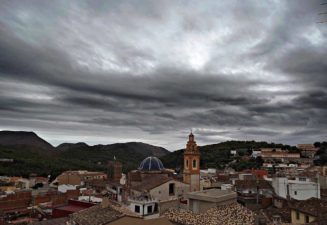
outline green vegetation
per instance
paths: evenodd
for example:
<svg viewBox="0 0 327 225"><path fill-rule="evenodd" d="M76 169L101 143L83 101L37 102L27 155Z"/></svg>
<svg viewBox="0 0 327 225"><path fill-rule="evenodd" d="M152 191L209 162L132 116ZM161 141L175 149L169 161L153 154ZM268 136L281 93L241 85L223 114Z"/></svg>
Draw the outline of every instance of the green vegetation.
<svg viewBox="0 0 327 225"><path fill-rule="evenodd" d="M255 159L248 157L241 158L245 156L251 155L253 150L256 150L260 148L280 148L284 150L288 150L292 152L298 152L299 150L294 146L279 144L263 142L249 141L229 141L216 144L203 146L198 146L201 153L201 168L212 168L223 169L227 165L237 170L249 169L252 168L260 168L262 164L262 158ZM165 166L171 168L176 168L180 169L181 165L183 165L183 150L178 150L160 158ZM237 150L239 156L233 158L230 154L230 150Z"/></svg>
<svg viewBox="0 0 327 225"><path fill-rule="evenodd" d="M315 164L318 165L327 165L327 142L316 142L314 143L315 147L319 148L319 149L316 154L317 158L318 157L315 161Z"/></svg>
<svg viewBox="0 0 327 225"><path fill-rule="evenodd" d="M112 160L115 158L123 163L123 172L127 172L138 167L139 164L144 158L153 154L152 150L157 151L157 147L141 143L127 143L123 144L105 145L90 146L77 148L72 145L72 149L62 150L50 150L36 149L32 147L22 146L18 147L4 146L0 146L0 158L5 158L14 159L14 162L0 162L0 175L19 176L27 177L30 173L35 173L41 176L49 176L54 177L66 170L89 170L108 171L108 161ZM165 152L161 152L162 155Z"/></svg>
<svg viewBox="0 0 327 225"><path fill-rule="evenodd" d="M139 164L145 157L156 154L164 155L160 157L165 167L180 170L183 163L183 150L178 150L167 154L166 150L161 148L141 143L123 143L125 144L87 146L86 144L66 144L53 150L46 150L28 146L13 147L11 146L0 146L0 158L5 158L14 159L14 162L0 162L0 175L19 176L27 177L30 173L35 173L41 176L51 175L52 178L66 170L95 170L108 172L107 162L115 158L123 163L123 169L124 173L137 168ZM255 159L250 157L252 151L261 147L266 148L280 148L294 152L300 151L295 147L286 145L263 142L247 141L228 141L222 143L198 147L201 153L201 168L213 168L222 169L226 166L239 170L254 168L260 168L262 164L262 160L260 157ZM315 162L318 164L327 164L327 142L315 143L320 149L317 154L320 158ZM230 150L237 150L239 156L230 156Z"/></svg>
<svg viewBox="0 0 327 225"><path fill-rule="evenodd" d="M32 150L28 148L22 149L17 149L9 147L0 146L0 158L7 158L14 159L14 162L0 162L0 175L19 176L27 177L32 173L36 173L41 176L45 176L49 175L56 176L63 171L71 169L103 169L95 164L89 163L85 160L74 158L67 158L63 157L59 154L51 154L48 152L44 154L39 153Z"/></svg>

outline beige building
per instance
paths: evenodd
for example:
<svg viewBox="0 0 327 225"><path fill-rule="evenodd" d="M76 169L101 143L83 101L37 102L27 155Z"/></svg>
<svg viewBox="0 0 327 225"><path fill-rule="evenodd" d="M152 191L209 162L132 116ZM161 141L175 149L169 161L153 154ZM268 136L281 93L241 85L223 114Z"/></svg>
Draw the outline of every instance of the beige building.
<svg viewBox="0 0 327 225"><path fill-rule="evenodd" d="M184 193L188 192L189 186L189 185L180 181L173 179L175 178L169 177L164 176L166 175L158 174L154 174L156 175L146 177L136 186L131 187L132 196L139 196L143 193L148 193L153 198L159 201L164 201L171 200L182 197Z"/></svg>
<svg viewBox="0 0 327 225"><path fill-rule="evenodd" d="M237 199L237 193L229 190L209 189L209 190L194 192L190 192L184 196L188 199L189 209L193 211L193 213L200 213L204 212L213 207L223 205L234 203L236 203Z"/></svg>
<svg viewBox="0 0 327 225"><path fill-rule="evenodd" d="M177 199L182 198L183 194L189 191L189 185L181 181L176 179L173 171L165 169L162 163L158 158L154 157L146 157L140 164L137 170L134 170L128 173L128 190L129 192L128 203L130 210L137 214L141 216L147 216L153 214L159 213L159 202L166 201L176 200Z"/></svg>
<svg viewBox="0 0 327 225"><path fill-rule="evenodd" d="M274 150L272 151L263 151L261 152L261 156L264 161L273 161L278 160L281 162L285 162L285 163L293 161L298 161L301 157L299 153L288 153L287 151L279 150Z"/></svg>
<svg viewBox="0 0 327 225"><path fill-rule="evenodd" d="M301 155L305 157L314 158L314 157L316 153L319 149L320 148L316 148L313 144L300 144L297 146L301 151Z"/></svg>
<svg viewBox="0 0 327 225"><path fill-rule="evenodd" d="M84 185L86 181L95 180L103 180L107 179L107 175L105 173L101 172L94 172L82 170L78 171L66 171L61 174L56 178L56 182L60 185L64 184L69 185L67 184L74 185Z"/></svg>

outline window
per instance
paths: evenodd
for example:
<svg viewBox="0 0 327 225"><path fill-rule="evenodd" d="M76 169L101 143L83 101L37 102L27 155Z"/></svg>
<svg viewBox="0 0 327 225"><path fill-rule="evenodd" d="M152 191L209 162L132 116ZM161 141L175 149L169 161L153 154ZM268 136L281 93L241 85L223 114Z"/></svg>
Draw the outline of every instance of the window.
<svg viewBox="0 0 327 225"><path fill-rule="evenodd" d="M170 183L169 186L169 195L175 195L175 184L174 183Z"/></svg>
<svg viewBox="0 0 327 225"><path fill-rule="evenodd" d="M185 168L188 168L188 160L186 160L185 163Z"/></svg>
<svg viewBox="0 0 327 225"><path fill-rule="evenodd" d="M297 195L297 191L294 191L294 195Z"/></svg>
<svg viewBox="0 0 327 225"><path fill-rule="evenodd" d="M307 223L311 222L309 220L309 216L304 217L306 218L306 223Z"/></svg>
<svg viewBox="0 0 327 225"><path fill-rule="evenodd" d="M305 177L301 177L300 176L299 181L306 181L306 178Z"/></svg>
<svg viewBox="0 0 327 225"><path fill-rule="evenodd" d="M297 210L296 215L296 219L299 220L300 218L300 214Z"/></svg>
<svg viewBox="0 0 327 225"><path fill-rule="evenodd" d="M151 213L152 213L152 206L148 206L147 208L148 210L148 214Z"/></svg>
<svg viewBox="0 0 327 225"><path fill-rule="evenodd" d="M139 205L135 205L135 211L136 213L140 213L140 206Z"/></svg>
<svg viewBox="0 0 327 225"><path fill-rule="evenodd" d="M193 163L192 167L195 168L197 167L195 158L193 161Z"/></svg>

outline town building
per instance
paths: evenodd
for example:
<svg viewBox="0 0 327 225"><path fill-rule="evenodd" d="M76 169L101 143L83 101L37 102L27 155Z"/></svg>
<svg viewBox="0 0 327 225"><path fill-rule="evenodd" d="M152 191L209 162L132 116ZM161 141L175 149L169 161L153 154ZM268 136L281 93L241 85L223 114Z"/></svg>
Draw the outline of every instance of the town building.
<svg viewBox="0 0 327 225"><path fill-rule="evenodd" d="M266 151L261 150L261 155L262 159L266 162L267 161L278 162L287 163L291 162L296 161L299 159L300 159L300 153L290 153L285 150L281 150L277 149L279 150L270 150L272 151L264 150Z"/></svg>
<svg viewBox="0 0 327 225"><path fill-rule="evenodd" d="M197 146L196 142L195 142L193 133L191 132L190 136L189 134L189 139L187 143L185 152L184 153L184 164L183 181L188 184L189 184L190 191L199 191L200 189L200 153Z"/></svg>
<svg viewBox="0 0 327 225"><path fill-rule="evenodd" d="M59 218L66 217L71 214L74 213L75 213L88 208L94 206L95 204L88 202L86 202L75 200L70 199L66 204L57 206L52 209L52 218Z"/></svg>
<svg viewBox="0 0 327 225"><path fill-rule="evenodd" d="M251 156L255 158L257 158L257 157L261 156L261 151L259 150L253 150Z"/></svg>
<svg viewBox="0 0 327 225"><path fill-rule="evenodd" d="M211 189L207 190L194 192L190 192L185 195L185 198L188 199L189 205L189 209L194 213L201 213L206 211L211 208L218 206L232 204L230 203L235 203L236 201L237 196L235 192L228 190Z"/></svg>
<svg viewBox="0 0 327 225"><path fill-rule="evenodd" d="M316 223L319 224L326 224L327 220L325 220L327 212L327 201L323 201L315 198L311 198L304 201L294 201L290 202L291 216L291 220L292 224L306 224L316 222L323 222L324 220L324 223Z"/></svg>
<svg viewBox="0 0 327 225"><path fill-rule="evenodd" d="M27 206L28 208L32 202L32 192L28 190L20 190L22 191L17 191L13 193L1 196L0 197L0 211L1 211L6 214L7 213L25 211L27 210Z"/></svg>
<svg viewBox="0 0 327 225"><path fill-rule="evenodd" d="M121 183L122 175L122 163L116 160L112 161L109 161L108 165L110 169L110 174L108 174L108 180L118 183Z"/></svg>
<svg viewBox="0 0 327 225"><path fill-rule="evenodd" d="M114 221L109 224L112 225L174 225L168 219L164 217L151 219L143 219L127 216L125 216L121 218Z"/></svg>
<svg viewBox="0 0 327 225"><path fill-rule="evenodd" d="M123 225L136 224L134 225L140 224L145 225L149 224L150 225L154 224L159 225L173 225L165 218L157 218L153 219L149 218L147 220L143 220L140 215L134 213L127 208L117 204L114 202L107 200L109 199L105 199L102 203L70 215L66 224L69 225L105 225L116 224Z"/></svg>
<svg viewBox="0 0 327 225"><path fill-rule="evenodd" d="M313 144L299 144L297 147L301 150L301 154L303 157L314 158L314 157L316 153L319 149L320 148L316 148Z"/></svg>
<svg viewBox="0 0 327 225"><path fill-rule="evenodd" d="M83 170L79 170L77 171L66 171L61 174L57 177L53 183L58 183L58 185L64 184L77 185L84 185L86 181L95 180L103 180L107 179L107 174L106 174L102 172L94 172Z"/></svg>
<svg viewBox="0 0 327 225"><path fill-rule="evenodd" d="M306 180L303 180L299 178L294 180L291 180L285 177L273 177L272 180L272 184L274 191L275 194L279 197L285 199L306 200L310 198L316 198L320 199L320 187L319 183Z"/></svg>
<svg viewBox="0 0 327 225"><path fill-rule="evenodd" d="M253 204L261 205L262 208L265 208L272 204L272 199L273 189L271 185L268 181L264 180L236 180L235 183L235 189L237 193L237 201L245 206Z"/></svg>
<svg viewBox="0 0 327 225"><path fill-rule="evenodd" d="M189 185L175 178L173 171L165 169L161 161L156 157L148 157L139 164L138 170L131 171L128 175L128 187L130 190L130 196L137 197L135 196L140 196L144 193L148 193L151 197L156 199L159 201L175 199L181 197L184 193L188 191Z"/></svg>
<svg viewBox="0 0 327 225"><path fill-rule="evenodd" d="M189 191L189 185L177 179L174 175L173 171L165 169L162 163L158 158L154 157L146 157L140 164L137 170L129 172L128 177L128 185L129 195L127 202L129 205L130 210L139 215L145 216L159 212L159 202L164 201L174 200L182 198L185 193Z"/></svg>
<svg viewBox="0 0 327 225"><path fill-rule="evenodd" d="M153 199L150 195L144 194L143 196L129 197L128 201L129 203L129 209L136 214L143 217L159 213L158 205L158 200L154 198Z"/></svg>

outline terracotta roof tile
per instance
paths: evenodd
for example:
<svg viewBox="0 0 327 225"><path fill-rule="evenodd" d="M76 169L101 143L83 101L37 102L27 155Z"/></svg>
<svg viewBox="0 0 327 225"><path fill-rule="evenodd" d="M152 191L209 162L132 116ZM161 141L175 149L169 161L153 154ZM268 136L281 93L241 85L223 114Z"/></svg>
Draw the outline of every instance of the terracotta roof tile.
<svg viewBox="0 0 327 225"><path fill-rule="evenodd" d="M310 198L310 199L302 201L297 201L295 200L290 202L289 205L290 208L313 216L319 216L319 214L323 214L322 215L327 213L327 201L325 201L315 198Z"/></svg>
<svg viewBox="0 0 327 225"><path fill-rule="evenodd" d="M78 224L81 225L100 225L105 224L120 218L124 216L124 214L123 213L116 210L109 206L110 207L102 207L101 205L97 205L70 215L70 217L69 221L73 221Z"/></svg>
<svg viewBox="0 0 327 225"><path fill-rule="evenodd" d="M136 186L132 187L132 189L140 191L144 191L144 190L148 191L152 189L173 179L172 177L168 177L164 175L158 174L155 175L143 178L141 183Z"/></svg>
<svg viewBox="0 0 327 225"><path fill-rule="evenodd" d="M264 180L236 180L235 183L235 185L237 189L250 188L256 188L258 185L260 189L272 189L272 187L270 183L268 181Z"/></svg>

